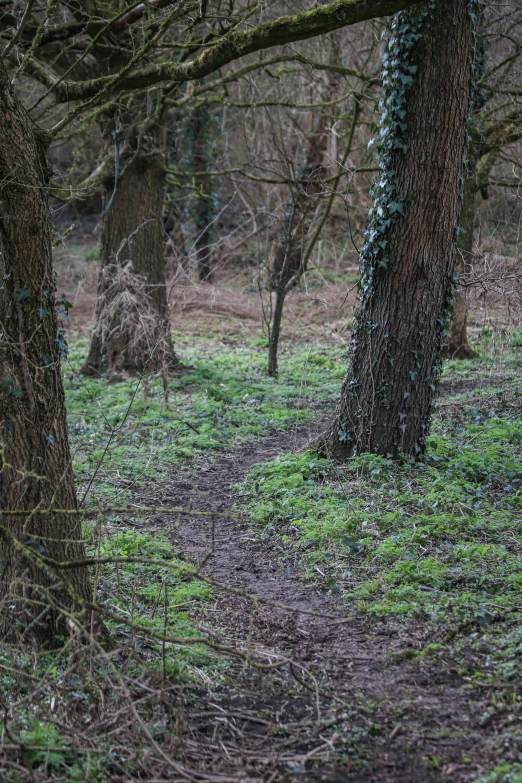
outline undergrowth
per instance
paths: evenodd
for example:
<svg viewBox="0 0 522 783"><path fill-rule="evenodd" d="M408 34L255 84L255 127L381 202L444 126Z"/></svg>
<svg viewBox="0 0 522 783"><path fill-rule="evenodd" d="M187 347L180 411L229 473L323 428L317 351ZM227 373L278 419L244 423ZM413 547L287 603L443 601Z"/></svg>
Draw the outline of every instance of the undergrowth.
<svg viewBox="0 0 522 783"><path fill-rule="evenodd" d="M147 754L157 757L154 741L168 748L175 741L176 689L216 686L227 676L227 658L197 641L207 635L197 629L198 606L208 602L213 592L206 583L188 574L169 535L170 526L177 524L177 515L155 514L134 518L120 508L162 504L178 471L244 440L311 420L315 408L334 396L345 368L335 352L301 346L287 352L279 381L266 377L264 342L256 340L241 346L208 339L182 347L184 361L191 366L187 374L171 377L166 405L161 378L148 379L145 395L141 381L133 380L110 385L106 381L83 378L76 373L86 352L86 341L72 337L64 377L73 461L80 502L99 512L95 520L84 522L87 555L107 561L93 567L92 576L97 599L106 609L105 623L115 649L109 652L83 639L80 653L67 638L62 649L34 656L0 646L0 690L5 696L12 746L23 748L24 764L39 779L106 781L119 774L123 781L147 770ZM9 771L8 781L19 780L17 771ZM134 757L136 747L143 747L140 762ZM125 558L138 558L141 562L124 562Z"/></svg>
<svg viewBox="0 0 522 783"><path fill-rule="evenodd" d="M475 633L474 642L483 644L486 630L492 639L503 622L509 623L499 630L499 639L488 642L489 665L508 679L521 674L522 633L518 624L522 603L522 385L515 375L506 382L508 370L517 366L519 359L516 355L503 363L503 380L482 386L478 380L474 389L441 399L424 460L417 463L405 459L396 463L373 454L354 457L346 466L334 465L309 453L285 454L271 462L252 467L240 488L246 504L241 507L251 520L264 525L264 535L281 540L294 551L297 564L306 574L320 579L325 589L356 603L359 610L373 616L434 622L447 642L464 630ZM451 363L445 378L458 386L459 377L474 371L471 363ZM474 372L491 373L492 367L486 360L475 364Z"/></svg>
<svg viewBox="0 0 522 783"><path fill-rule="evenodd" d="M108 385L106 381L80 377L76 372L86 352L86 341L72 338L70 347L69 364L64 375L75 472L81 496L94 471L100 465L91 495L118 505L135 496L141 482L150 491L151 484L157 485L158 499L173 468L183 466L198 456L208 458L219 449L236 445L247 438L263 436L276 429L282 429L311 420L316 407L335 397L344 372L339 350L311 348L305 345L296 346L284 354L282 371L278 381L268 377L265 370L266 352L258 339L245 346L231 345L209 338L181 347L184 362L192 368L186 375L169 377L169 398L167 410L160 377L149 382L147 397L143 399L143 385L137 380Z"/></svg>
<svg viewBox="0 0 522 783"><path fill-rule="evenodd" d="M335 465L310 453L282 454L274 461L252 467L239 487L243 515L263 528L263 535L294 558L293 569L317 581L324 591L348 600L381 627L399 628L402 639L420 634L424 641L391 654L390 663L413 659L458 675L463 690L473 691L477 706L481 704L478 723L490 729L490 740L482 752L498 761L496 767L476 778L473 783L522 783L520 716L522 712L522 696L519 685L522 674L522 489L522 404L521 355L514 349L488 355L487 344L480 359L466 362L448 362L425 457L416 463L408 459L394 462L375 455L354 456L347 465Z"/></svg>
<svg viewBox="0 0 522 783"><path fill-rule="evenodd" d="M164 558L174 561L177 553L165 532L177 519L153 514L136 519L121 511L109 511L118 507L161 506L176 476L198 459L210 459L218 450L239 444L244 440L307 421L314 415L314 407L333 397L344 369L337 352L301 346L286 352L282 374L277 381L266 375L264 345L253 337L248 345L226 344L210 338L182 346L183 357L190 371L169 377L169 393L166 405L161 378L149 378L146 397L142 393L143 383L135 379L113 384L80 376L76 373L85 355L86 341L72 337L65 381L73 462L80 498L88 508L109 507L102 524L86 525L91 554ZM167 588L169 609L168 625L171 633L190 636L192 627L185 610L210 597L206 584L186 578L181 571L136 564L103 565L97 574L99 598L141 624L157 628L164 622L163 612L164 594ZM201 652L192 647L176 653L176 661L168 666L186 671L200 664ZM148 654L152 661L160 646L153 644ZM116 622L112 631L123 632Z"/></svg>
<svg viewBox="0 0 522 783"><path fill-rule="evenodd" d="M10 742L23 749L23 763L37 779L103 781L147 774L150 759L156 759L160 745L175 754L175 722L182 711L183 688L214 685L226 678L226 662L209 648L193 643L198 636L196 610L213 596L209 585L188 575L169 536L169 526L177 523L166 515L133 517L122 511L103 512L102 507L161 505L168 494L172 476L241 442L308 421L336 397L345 369L339 349L297 345L284 353L279 381L265 376L265 345L253 339L242 345L207 338L181 348L184 361L193 367L184 375L170 377L167 408L160 378L150 379L146 396L136 379L112 385L75 374L86 351L85 341L73 338L65 378L74 466L81 501L100 512L96 521L84 523L88 554L102 558L140 558L144 562L106 562L92 569L97 598L112 610L106 622L116 648L109 653L94 648L81 658L69 639L63 650L21 654L7 647L0 648L0 687L9 715ZM295 553L296 568L320 581L325 590L345 597L379 622L426 623L438 631L423 649L408 651L408 657L454 663L466 687L487 687L500 680L505 689L494 691L480 722L497 724L500 714L506 744L521 704L516 685L522 673L522 629L519 622L522 603L522 408L521 359L516 350L490 358L485 337L482 360L446 363L444 389L424 460L393 462L370 454L355 458L342 467L308 453L281 455L277 460L252 467L241 486L244 514L263 527L263 534ZM521 783L520 759L510 757L475 783ZM19 780L14 769L6 780ZM179 641L162 642L162 634Z"/></svg>
<svg viewBox="0 0 522 783"><path fill-rule="evenodd" d="M21 651L15 646L0 645L0 690L4 712L3 749L16 752L28 772L20 776L16 766L0 774L0 779L14 783L29 780L89 781L95 783L143 777L158 746L169 749L176 741L179 696L187 686L220 682L226 674L227 664L224 658L198 641L204 635L195 626L189 611L211 596L210 588L178 567L175 548L165 535L130 529L122 521L85 530L88 553L102 559L121 558L121 562L104 562L93 569L93 585L98 601L108 612L103 619L112 643L108 646L88 637L88 627L63 639L63 648L38 653ZM141 559L139 563L124 561L132 557Z"/></svg>
<svg viewBox="0 0 522 783"><path fill-rule="evenodd" d="M192 578L176 567L175 550L168 538L160 533L153 535L145 531L126 530L116 526L114 531L95 546L96 553L101 558L119 557L124 558L137 557L143 559L144 563L103 564L96 574L98 600L110 606L112 611L121 616L121 621L113 618L106 622L113 637L122 642L132 642L131 647L139 650L142 660L147 660L153 665L157 665L161 656L164 674L177 677L191 673L193 666L211 664L213 659L202 648L165 645L148 635L149 630L163 635L168 630L169 635L187 640L199 636L188 617L188 610L209 598L212 592L207 584ZM138 633L131 627L134 623L144 629ZM165 560L165 568L157 564L158 560ZM156 561L147 565L146 558ZM126 622L127 618L131 621L131 626Z"/></svg>

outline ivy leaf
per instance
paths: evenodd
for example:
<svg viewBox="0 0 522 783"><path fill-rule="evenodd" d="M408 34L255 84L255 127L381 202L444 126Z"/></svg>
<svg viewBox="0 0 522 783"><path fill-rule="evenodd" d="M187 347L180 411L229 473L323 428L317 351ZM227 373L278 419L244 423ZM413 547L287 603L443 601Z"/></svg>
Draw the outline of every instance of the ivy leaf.
<svg viewBox="0 0 522 783"><path fill-rule="evenodd" d="M61 298L55 302L57 303L55 304L62 304L65 311L67 313L70 308L74 306L67 299L66 294L62 294Z"/></svg>
<svg viewBox="0 0 522 783"><path fill-rule="evenodd" d="M16 303L19 303L29 296L29 290L25 288L17 288L16 291Z"/></svg>
<svg viewBox="0 0 522 783"><path fill-rule="evenodd" d="M17 386L15 380L10 377L4 376L0 378L0 392L4 393L6 396L10 396L21 400L21 391Z"/></svg>
<svg viewBox="0 0 522 783"><path fill-rule="evenodd" d="M26 546L35 552L41 554L45 553L45 547L39 542L34 539L35 538L29 537L26 542Z"/></svg>

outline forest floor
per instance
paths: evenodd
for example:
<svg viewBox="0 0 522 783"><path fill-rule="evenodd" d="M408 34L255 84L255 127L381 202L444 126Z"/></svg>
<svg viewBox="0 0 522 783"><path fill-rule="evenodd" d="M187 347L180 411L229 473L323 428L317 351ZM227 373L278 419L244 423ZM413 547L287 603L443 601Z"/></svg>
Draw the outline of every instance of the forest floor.
<svg viewBox="0 0 522 783"><path fill-rule="evenodd" d="M394 781L471 780L482 767L489 732L479 724L488 700L465 692L455 667L437 657L412 660L432 642L432 632L423 623L404 625L369 619L332 592L325 573L318 568L318 580L304 580L290 546L264 539L244 521L232 518L216 520L214 532L207 523L186 522L179 527L174 540L190 558L201 559L215 546L204 572L220 582L259 597L259 604L227 591L215 591L215 604L200 610L201 621L224 641L241 645L246 639L269 659L283 655L293 662L288 673L277 678L240 671L216 696L226 718L230 710L240 709L241 716L224 722L201 742L215 771L230 769L230 758L254 780L374 781ZM292 436L274 437L217 461L187 481L181 481L175 497L200 509L223 511L235 505L238 483L251 466L306 445L308 430ZM290 605L295 611L287 611L273 604ZM267 723L256 726L256 717Z"/></svg>
<svg viewBox="0 0 522 783"><path fill-rule="evenodd" d="M508 763L520 757L520 695L514 671L496 680L487 669L495 664L487 660L499 647L499 639L516 633L502 662L511 659L518 641L519 615L508 605L484 619L484 607L474 606L475 615L451 617L450 623L431 623L429 611L418 611L416 618L359 612L353 602L347 602L328 561L312 575L281 530L264 537L247 519L230 517L210 523L191 520L181 524L173 538L186 557L200 562L212 551L203 571L221 583L259 597L259 604L227 590L216 592L214 605L202 607L198 615L205 628L227 643L240 644L247 640L268 658L283 655L293 662L288 673L277 678L241 672L214 697L224 711L221 725L200 738L202 753L206 752L214 770L230 770L232 758L248 779L280 780L388 782L475 781L485 769L497 769L483 780L515 780L519 766ZM275 435L223 457L185 477L173 486L173 500L209 511L222 512L237 506L237 487L253 465L272 464L275 456L296 453L291 475L295 478L312 457L302 453L310 434L310 427L295 433ZM457 390L475 391L475 383L446 383L441 403ZM344 562L357 559L357 554L344 544ZM431 600L438 589L421 584ZM311 431L318 430L325 421L320 418ZM277 604L290 605L295 611L280 609ZM424 572L422 581L430 583L429 571ZM255 718L267 721L260 728ZM273 486L266 492L273 499Z"/></svg>
<svg viewBox="0 0 522 783"><path fill-rule="evenodd" d="M85 525L91 554L107 558L94 573L97 595L114 613L106 618L117 647L110 653L89 646L86 660L74 648L34 657L0 649L0 689L7 697L0 780L51 782L75 780L115 783L173 780L273 783L403 782L518 783L522 780L522 632L521 483L522 477L522 334L499 313L496 325L480 326L483 311L472 316L477 360L447 363L425 460L397 464L375 457L358 458L342 469L306 452L306 443L329 422L345 368L343 357L349 313L344 300L340 311L303 296L286 322L279 380L265 376L266 347L254 309L252 290L238 301L236 289L202 286L201 307L187 307L176 343L190 372L170 379L166 406L160 378L111 384L77 376L92 312L80 294L64 375L79 496L96 517ZM209 302L220 302L221 314L208 316ZM335 273L319 292L326 301Z"/></svg>

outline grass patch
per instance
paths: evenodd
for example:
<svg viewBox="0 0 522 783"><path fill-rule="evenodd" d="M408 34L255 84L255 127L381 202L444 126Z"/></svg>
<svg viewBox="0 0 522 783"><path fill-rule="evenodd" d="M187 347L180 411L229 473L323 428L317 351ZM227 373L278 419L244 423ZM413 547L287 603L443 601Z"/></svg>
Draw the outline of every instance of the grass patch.
<svg viewBox="0 0 522 783"><path fill-rule="evenodd" d="M95 548L100 558L117 557L136 557L154 560L165 560L165 567L155 564L139 563L102 564L96 576L98 599L121 616L121 621L109 620L107 624L112 635L122 643L129 644L138 651L143 661L149 661L154 667L159 664L162 656L164 674L178 678L191 675L192 667L217 664L204 647L191 645L189 640L202 635L195 632L193 623L189 618L189 612L210 597L212 591L206 583L195 580L181 569L176 567L176 553L173 546L165 535L117 527L113 533L105 538ZM164 634L168 631L168 635L187 640L187 647L167 643L164 649L161 642L148 635L148 631ZM142 626L143 631L134 632L132 623Z"/></svg>
<svg viewBox="0 0 522 783"><path fill-rule="evenodd" d="M149 488L152 480L161 496L161 487L172 468L202 455L210 456L216 450L236 445L247 438L258 437L277 429L282 429L311 420L314 407L334 398L345 370L339 351L298 346L285 354L279 380L270 379L265 372L266 352L252 340L248 346L225 345L216 340L207 339L182 348L183 359L194 368L185 376L169 378L169 411L165 406L160 378L151 382L145 402L135 380L109 385L103 380L94 380L75 375L87 350L85 340L72 340L68 367L65 372L65 385L75 471L80 493L101 461L102 467L97 475L95 496L113 503L128 501L130 494L126 487L131 481L135 492L141 483Z"/></svg>
<svg viewBox="0 0 522 783"><path fill-rule="evenodd" d="M502 764L496 767L490 772L475 779L472 783L522 783L522 764L518 763L514 764Z"/></svg>
<svg viewBox="0 0 522 783"><path fill-rule="evenodd" d="M166 536L125 528L124 519L109 527L85 530L88 554L106 558L140 557L144 562L105 563L92 570L98 601L112 613L104 621L113 642L112 649L105 649L81 631L65 638L61 649L40 653L21 651L14 646L0 645L0 691L4 696L6 712L2 739L4 752L13 754L30 773L30 777L22 776L8 762L5 772L0 763L0 779L17 783L27 780L89 781L95 783L144 777L158 747L171 748L176 735L177 698L185 689L201 687L201 683L218 683L226 676L227 664L221 654L196 641L205 635L196 629L190 612L212 595L208 585L191 577L177 566L174 547ZM167 638L154 638L155 633Z"/></svg>
<svg viewBox="0 0 522 783"><path fill-rule="evenodd" d="M252 467L240 488L245 500L244 510L253 521L264 525L264 535L275 536L294 548L296 558L309 576L323 574L324 587L356 603L360 611L374 615L433 622L445 631L470 627L478 634L472 643L484 644L483 632L496 634L495 623L509 619L511 628L503 627L500 640L493 641L489 654L493 665L507 677L514 677L519 668L522 645L522 635L516 624L522 604L522 396L519 380L498 386L498 368L483 360L475 365L475 372L482 378L494 370L497 374L497 386L475 389L441 401L443 414L435 420L424 461L393 462L372 454L355 457L346 466L337 466L308 454L285 454L272 462ZM446 374L472 372L472 363L451 364Z"/></svg>
<svg viewBox="0 0 522 783"><path fill-rule="evenodd" d="M182 347L183 360L193 367L188 374L169 378L169 409L165 405L161 380L156 378L149 385L147 397L143 399L138 380L114 384L77 375L87 348L85 339L72 339L64 377L74 469L80 498L88 491L86 506L96 508L98 502L105 507L161 505L171 486L171 477L198 458L212 459L219 449L236 445L242 441L310 420L314 406L334 397L344 371L339 352L302 346L286 352L279 381L268 377L265 370L266 350L255 338L248 345L226 344L209 338ZM187 613L210 596L205 584L185 578L184 573L145 565L103 565L97 574L99 598L141 624L158 630L164 621L164 590L168 592L168 623L170 632L189 637L193 628ZM134 555L174 561L177 554L164 532L169 520L160 519L144 523L114 512L105 515L103 529L96 525L86 530L92 551L106 557ZM193 647L178 651L167 667L174 673L204 664ZM157 661L160 645L146 646L148 659ZM116 623L110 629L117 633L128 633Z"/></svg>

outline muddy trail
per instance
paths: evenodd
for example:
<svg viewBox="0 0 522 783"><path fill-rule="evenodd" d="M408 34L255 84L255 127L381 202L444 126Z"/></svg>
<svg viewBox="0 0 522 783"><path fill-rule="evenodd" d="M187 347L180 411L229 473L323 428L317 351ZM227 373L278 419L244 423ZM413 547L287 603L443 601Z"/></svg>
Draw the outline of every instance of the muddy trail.
<svg viewBox="0 0 522 783"><path fill-rule="evenodd" d="M431 641L430 630L420 622L406 627L390 621L363 616L345 602L329 593L327 581L318 572L316 581L302 578L293 552L232 515L210 521L186 517L172 535L182 557L195 563L208 556L202 572L219 582L273 602L289 605L300 611L290 612L220 589L214 591L215 604L202 609L196 618L200 630L221 642L255 650L257 660L268 662L283 654L294 662L276 671L261 672L232 663L221 683L209 683L204 708L196 696L188 710L199 719L188 721L186 751L192 764L214 779L274 783L285 781L310 781L374 783L427 783L431 781L471 781L477 776L488 745L487 733L478 723L483 708L462 689L463 681L451 664L411 661L412 653ZM225 455L177 479L169 490L168 502L205 511L226 512L239 503L235 486L253 464L273 459L278 453L300 449L320 428L321 423L294 433L279 433Z"/></svg>

